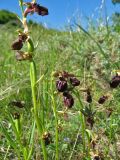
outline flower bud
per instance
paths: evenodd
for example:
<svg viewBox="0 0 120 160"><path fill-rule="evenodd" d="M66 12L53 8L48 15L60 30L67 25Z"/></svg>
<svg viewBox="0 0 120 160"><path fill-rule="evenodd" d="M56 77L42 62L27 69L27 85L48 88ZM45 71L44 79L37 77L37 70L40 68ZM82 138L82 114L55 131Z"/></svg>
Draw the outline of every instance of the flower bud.
<svg viewBox="0 0 120 160"><path fill-rule="evenodd" d="M60 79L56 81L56 87L59 92L63 92L67 90L67 83L65 79L61 77Z"/></svg>
<svg viewBox="0 0 120 160"><path fill-rule="evenodd" d="M107 117L110 117L113 111L113 109L112 108L108 108L106 111Z"/></svg>
<svg viewBox="0 0 120 160"><path fill-rule="evenodd" d="M20 114L16 112L15 112L13 116L14 119L17 120L15 119L20 119Z"/></svg>
<svg viewBox="0 0 120 160"><path fill-rule="evenodd" d="M87 91L86 101L89 103L92 103L92 97L90 93L90 91Z"/></svg>
<svg viewBox="0 0 120 160"><path fill-rule="evenodd" d="M89 116L88 118L87 116L87 121L88 125L92 128L94 123L95 123L94 118Z"/></svg>
<svg viewBox="0 0 120 160"><path fill-rule="evenodd" d="M11 46L12 50L20 50L23 46L22 40L18 38L18 39L13 42Z"/></svg>
<svg viewBox="0 0 120 160"><path fill-rule="evenodd" d="M113 77L110 83L110 87L113 88L115 88L119 86L120 82L120 76L118 75L117 75Z"/></svg>
<svg viewBox="0 0 120 160"><path fill-rule="evenodd" d="M17 51L15 54L16 58L16 60L20 61L25 60L31 60L32 59L32 55L30 53L21 51Z"/></svg>
<svg viewBox="0 0 120 160"><path fill-rule="evenodd" d="M74 104L74 100L72 96L72 94L71 96L68 92L64 92L63 94L64 98L64 105L68 108L72 108L72 107Z"/></svg>
<svg viewBox="0 0 120 160"><path fill-rule="evenodd" d="M51 75L54 77L59 77L59 75L60 73L56 71L53 71Z"/></svg>
<svg viewBox="0 0 120 160"><path fill-rule="evenodd" d="M52 138L50 133L49 132L45 132L42 137L42 138L44 141L45 145L49 145L52 141Z"/></svg>
<svg viewBox="0 0 120 160"><path fill-rule="evenodd" d="M99 155L95 155L93 159L94 160L100 160L101 159Z"/></svg>
<svg viewBox="0 0 120 160"><path fill-rule="evenodd" d="M27 43L28 47L28 51L30 52L33 52L34 50L34 46L33 41L29 38Z"/></svg>
<svg viewBox="0 0 120 160"><path fill-rule="evenodd" d="M73 77L74 77L74 74L71 74L65 71L64 71L61 73L62 77L66 78Z"/></svg>
<svg viewBox="0 0 120 160"><path fill-rule="evenodd" d="M37 14L43 16L48 15L48 9L45 7L38 5L35 7L35 12L39 13Z"/></svg>
<svg viewBox="0 0 120 160"><path fill-rule="evenodd" d="M28 37L27 34L23 33L21 34L19 34L19 40L22 40L20 41L25 42Z"/></svg>
<svg viewBox="0 0 120 160"><path fill-rule="evenodd" d="M76 78L74 77L70 77L70 83L74 86L79 86L80 85L80 81Z"/></svg>
<svg viewBox="0 0 120 160"><path fill-rule="evenodd" d="M20 101L14 100L10 102L9 105L15 106L19 108L23 108L25 104L25 102L24 101Z"/></svg>
<svg viewBox="0 0 120 160"><path fill-rule="evenodd" d="M99 98L98 103L101 104L102 104L106 101L108 97L107 96L103 96Z"/></svg>

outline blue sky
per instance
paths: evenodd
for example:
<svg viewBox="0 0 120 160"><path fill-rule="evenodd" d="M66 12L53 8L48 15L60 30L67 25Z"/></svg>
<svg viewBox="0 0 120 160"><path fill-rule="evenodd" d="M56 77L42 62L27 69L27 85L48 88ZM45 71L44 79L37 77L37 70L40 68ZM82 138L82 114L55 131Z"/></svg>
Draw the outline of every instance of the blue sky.
<svg viewBox="0 0 120 160"><path fill-rule="evenodd" d="M46 26L53 28L61 29L65 27L64 26L68 25L68 22L78 17L83 21L83 24L86 17L93 17L93 21L94 20L101 15L99 14L102 13L103 18L104 16L104 9L101 9L102 0L37 0L37 2L46 7L49 9L49 15L43 17L39 16L36 14L33 16L29 16L31 19L34 18L34 20L42 23L46 24ZM0 9L7 9L18 14L19 15L21 15L19 6L18 1L19 0L1 0L0 7ZM120 11L120 5L113 5L111 2L111 0L106 0L107 15L109 16L116 11ZM31 1L29 0L24 0L27 1Z"/></svg>

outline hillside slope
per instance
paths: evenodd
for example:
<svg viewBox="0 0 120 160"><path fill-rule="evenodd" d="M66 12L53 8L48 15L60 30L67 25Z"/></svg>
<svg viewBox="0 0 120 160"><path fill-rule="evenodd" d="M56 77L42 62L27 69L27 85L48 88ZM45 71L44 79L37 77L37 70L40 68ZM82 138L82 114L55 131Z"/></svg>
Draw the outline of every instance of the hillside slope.
<svg viewBox="0 0 120 160"><path fill-rule="evenodd" d="M74 28L74 33L71 29L63 32L52 29L45 29L42 25L31 22L29 24L30 34L33 40L35 46L34 59L37 65L37 82L38 86L37 90L38 94L38 106L43 112L39 114L45 126L45 131L52 133L52 139L51 144L46 147L50 160L55 160L55 121L53 111L53 102L51 97L54 96L58 115L59 139L59 155L61 160L68 159L72 152L74 160L82 159L83 155L83 143L80 117L81 113L85 114L85 118L86 128L85 132L87 145L86 146L86 153L89 156L99 154L104 160L115 159L119 159L120 151L119 145L120 141L120 123L119 119L120 107L120 87L114 88L110 88L110 82L113 75L115 76L120 67L120 37L117 32L114 31L111 26L107 27L100 24L97 27L91 24L87 32L79 25ZM21 29L21 25L16 24L17 25L11 24L11 20L16 21L16 16L11 15L8 11L2 12L0 14L0 74L1 72L0 81L0 120L7 130L15 143L17 143L17 138L15 138L11 125L8 113L12 114L18 111L21 115L22 127L22 133L21 144L26 148L30 135L32 126L34 125L32 121L32 99L31 94L30 73L29 69L30 65L29 61L17 61L15 57L15 52L11 49L11 45L18 35L17 30ZM55 71L66 71L75 75L80 81L80 86L72 93L75 101L74 107L66 111L63 104L62 93L58 93L56 89L56 77L53 77ZM1 128L0 129L0 158L16 159L17 158L16 153L13 148L9 144ZM40 148L38 134L35 129L34 136L34 146L32 159L34 160L36 156L41 157L41 152L39 153ZM10 105L13 100L25 101L25 108L16 108ZM92 99L92 103L88 103L86 100L86 89L91 92ZM103 96L107 96L105 103L101 104L98 103L99 98ZM93 111L94 119L87 119L86 114L91 114L91 110ZM26 52L27 43L23 48ZM72 87L70 87L68 92L72 92ZM81 110L81 102L83 107ZM18 143L16 147L20 147Z"/></svg>

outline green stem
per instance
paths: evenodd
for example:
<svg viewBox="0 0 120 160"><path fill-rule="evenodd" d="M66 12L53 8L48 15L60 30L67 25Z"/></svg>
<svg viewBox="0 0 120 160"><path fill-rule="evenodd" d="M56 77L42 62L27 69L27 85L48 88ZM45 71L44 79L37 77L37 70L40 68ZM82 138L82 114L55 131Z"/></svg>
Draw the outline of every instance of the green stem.
<svg viewBox="0 0 120 160"><path fill-rule="evenodd" d="M36 0L32 0L33 3L36 3Z"/></svg>
<svg viewBox="0 0 120 160"><path fill-rule="evenodd" d="M72 159L73 154L75 150L75 149L78 139L80 132L80 127L79 127L76 139L71 153L69 159L70 160Z"/></svg>
<svg viewBox="0 0 120 160"><path fill-rule="evenodd" d="M56 145L56 149L55 160L58 160L59 158L59 149L58 142L59 138L58 131L58 116L57 112L56 105L53 92L53 80L51 80L51 84L52 96L53 110L55 118L55 127L56 125L55 130L55 135Z"/></svg>
<svg viewBox="0 0 120 160"><path fill-rule="evenodd" d="M57 114L56 107L54 99L54 97L52 97L53 104L53 108L55 119L55 127L56 125L55 129L55 133L56 147L56 153L55 160L58 160L59 158L58 144L58 137L59 139L58 134L58 118Z"/></svg>
<svg viewBox="0 0 120 160"><path fill-rule="evenodd" d="M86 150L85 137L85 123L84 116L80 111L80 119L82 127L82 131L83 145L83 152L84 154Z"/></svg>
<svg viewBox="0 0 120 160"><path fill-rule="evenodd" d="M37 93L36 88L37 77L36 70L36 66L34 61L31 61L30 64L30 77L31 83L32 97L33 102L34 114L35 119L38 130L40 136L42 149L43 151L44 160L47 160L47 154L45 144L42 138L43 131L42 124L40 124L40 120L38 116L37 102L37 98L36 93Z"/></svg>
<svg viewBox="0 0 120 160"><path fill-rule="evenodd" d="M27 148L25 147L24 146L21 141L22 136L21 123L20 119L16 119L15 122L15 124L17 132L16 136L18 143L20 146L20 150L21 150L23 154L24 160L27 160ZM26 153L25 151L26 149Z"/></svg>
<svg viewBox="0 0 120 160"><path fill-rule="evenodd" d="M85 131L86 133L85 128L85 121L84 116L81 112L80 110L79 116L81 123L82 129L82 133L83 147L83 153L85 153L86 149L85 135ZM77 91L78 92L74 92L76 96L78 99L81 109L85 108L84 107L82 101L81 101L79 92Z"/></svg>
<svg viewBox="0 0 120 160"><path fill-rule="evenodd" d="M23 16L24 11L23 4L23 0L19 0L19 5L21 9L21 10Z"/></svg>

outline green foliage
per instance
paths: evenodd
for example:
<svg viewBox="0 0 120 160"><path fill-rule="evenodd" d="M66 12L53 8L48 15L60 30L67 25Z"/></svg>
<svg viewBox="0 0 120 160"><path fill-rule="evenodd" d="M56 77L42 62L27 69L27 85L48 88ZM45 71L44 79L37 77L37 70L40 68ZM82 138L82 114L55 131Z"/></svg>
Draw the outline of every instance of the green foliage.
<svg viewBox="0 0 120 160"><path fill-rule="evenodd" d="M115 4L120 3L120 0L112 0L112 3Z"/></svg>
<svg viewBox="0 0 120 160"><path fill-rule="evenodd" d="M120 13L117 12L113 14L112 18L114 29L115 31L120 32Z"/></svg>
<svg viewBox="0 0 120 160"><path fill-rule="evenodd" d="M49 156L49 160L55 160L55 146L56 140L59 136L59 141L56 150L59 149L59 159L66 160L70 158L76 160L91 159L89 153L93 155L100 152L101 157L103 154L105 160L112 159L120 159L119 154L120 122L119 118L120 108L120 88L110 89L109 82L111 79L111 73L114 75L113 71L120 68L119 58L120 60L120 39L118 33L109 26L109 36L105 26L99 24L98 27L91 25L86 32L79 24L76 28L76 33L69 30L65 32L48 29L45 29L43 26L34 24L30 21L29 25L31 37L33 37L33 40L35 48L34 59L36 63L37 80L37 95L39 119L45 127L45 131L50 132L52 137L52 143L46 147ZM11 44L17 37L16 31L19 27L8 27L5 23L0 29L2 36L0 36L0 71L1 75L0 80L0 121L1 119L0 128L0 147L2 148L0 151L0 158L3 159L42 159L40 141L32 113L32 102L29 75L29 61L20 62L16 61L14 53L11 49ZM62 94L56 94L55 83L56 79L51 76L54 71L60 71L65 70L76 75L78 79L80 79L81 84L78 88L79 93L74 92L75 104L72 109L66 112L66 114L62 114L65 109L63 105ZM94 115L94 120L95 122L92 130L86 123L86 126L81 125L84 120L82 117L82 113L77 110L83 111L86 113ZM85 92L80 91L86 87L90 87L93 101L89 106L85 99ZM25 108L17 108L8 105L11 101L17 99L25 102ZM108 100L103 104L98 104L98 98L104 94L108 94ZM13 115L15 111L21 114L20 121L21 125L19 128L17 120L13 120ZM55 130L57 123L59 127L58 137L55 137ZM86 145L85 149L87 157L83 157L83 146ZM92 140L96 146L93 149L92 146ZM85 126L87 128L85 134L83 131ZM23 50L27 48L26 44L23 49ZM58 117L56 119L56 113L58 113ZM21 134L16 135L16 131ZM101 48L105 53L101 52ZM20 156L24 154L24 158ZM80 138L85 136L85 139ZM25 148L22 150L22 146ZM78 100L76 97L77 94Z"/></svg>
<svg viewBox="0 0 120 160"><path fill-rule="evenodd" d="M5 24L11 21L16 21L17 23L17 16L13 13L6 10L0 10L0 24Z"/></svg>
<svg viewBox="0 0 120 160"><path fill-rule="evenodd" d="M112 16L113 26L115 31L120 32L120 13L119 12L115 12ZM119 5L120 4L120 0L112 0L113 5L114 4L118 4Z"/></svg>

